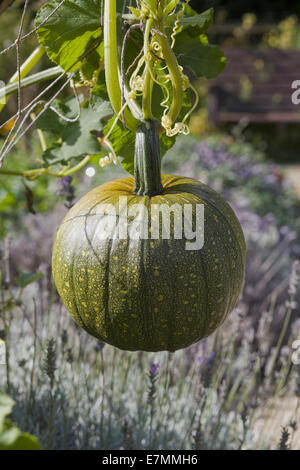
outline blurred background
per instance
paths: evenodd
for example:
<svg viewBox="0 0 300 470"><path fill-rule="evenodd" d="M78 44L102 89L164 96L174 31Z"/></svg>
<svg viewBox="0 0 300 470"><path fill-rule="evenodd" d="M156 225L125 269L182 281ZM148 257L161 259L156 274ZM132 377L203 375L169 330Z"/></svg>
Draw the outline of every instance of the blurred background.
<svg viewBox="0 0 300 470"><path fill-rule="evenodd" d="M132 354L118 351L97 342L76 327L59 301L51 280L51 249L56 228L70 205L89 190L107 180L127 175L120 165L104 167L89 166L70 178L59 180L43 177L32 183L17 177L0 177L0 245L2 276L0 335L9 343L19 345L10 349L10 370L0 371L0 386L11 394L17 403L12 416L19 427L37 435L44 446L51 448L145 448L224 448L228 449L249 448L300 448L299 416L300 368L292 359L294 342L300 339L299 283L300 237L300 106L291 102L292 82L300 79L300 4L281 1L262 0L244 1L191 1L191 6L199 12L211 7L215 7L215 21L208 34L210 42L220 45L228 59L228 65L221 77L210 82L199 80L196 85L200 95L200 105L190 119L191 135L181 138L163 159L163 171L199 179L220 192L236 211L246 236L248 251L246 280L243 295L235 311L217 333L199 344L173 354ZM39 166L42 157L39 138L34 132L27 134L6 159L3 168L28 169ZM0 5L0 49L7 47L15 40L24 1L1 0ZM0 80L7 82L16 71L16 55L13 49L0 57ZM25 32L32 28L36 11L44 2L31 0L29 13L25 19ZM38 44L33 35L22 44L21 57L23 61ZM16 99L11 98L0 116L0 124L16 112ZM23 101L28 102L38 93L39 84L24 90ZM45 56L33 71L52 66ZM0 144L7 132L7 128L1 131Z"/></svg>

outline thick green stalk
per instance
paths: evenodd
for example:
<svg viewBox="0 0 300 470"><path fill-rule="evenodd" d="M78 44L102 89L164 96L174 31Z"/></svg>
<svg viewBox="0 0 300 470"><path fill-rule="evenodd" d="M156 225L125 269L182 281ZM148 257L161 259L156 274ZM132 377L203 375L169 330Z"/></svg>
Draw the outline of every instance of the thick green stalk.
<svg viewBox="0 0 300 470"><path fill-rule="evenodd" d="M135 182L134 185L134 193L143 196L153 196L162 193L161 172L160 144L157 129L157 122L154 120L147 120L141 124L137 131L136 136L135 150L134 173Z"/></svg>
<svg viewBox="0 0 300 470"><path fill-rule="evenodd" d="M50 80L57 77L64 72L61 67L57 66L58 67L53 67L37 73L30 76L21 80L21 89L25 88L38 83L48 80ZM9 95L18 91L18 86L19 84L15 82L7 85L0 89L0 103L4 101L3 100L7 99ZM0 104L0 112L5 104L2 105Z"/></svg>
<svg viewBox="0 0 300 470"><path fill-rule="evenodd" d="M20 68L20 78L22 79L28 75L28 74L33 68L43 55L45 51L43 46L38 46L26 60L22 65ZM4 97L0 95L0 111L1 111L7 102L10 95L8 92ZM9 84L15 83L19 81L19 75L18 70L11 78L9 81ZM17 90L18 88L18 83L17 85Z"/></svg>
<svg viewBox="0 0 300 470"><path fill-rule="evenodd" d="M41 46L38 46L20 67L20 77L23 78L28 75L28 74L44 54L45 50L43 46L39 45ZM15 72L15 73L11 78L9 82L11 83L14 82L18 81L18 76L19 76L18 72Z"/></svg>
<svg viewBox="0 0 300 470"><path fill-rule="evenodd" d="M104 7L104 58L105 74L107 90L110 101L116 115L120 115L121 111L121 89L119 80L118 59L117 36L117 31L116 0L105 0ZM126 126L134 131L138 128L139 122L131 113L129 109L125 109L124 114Z"/></svg>

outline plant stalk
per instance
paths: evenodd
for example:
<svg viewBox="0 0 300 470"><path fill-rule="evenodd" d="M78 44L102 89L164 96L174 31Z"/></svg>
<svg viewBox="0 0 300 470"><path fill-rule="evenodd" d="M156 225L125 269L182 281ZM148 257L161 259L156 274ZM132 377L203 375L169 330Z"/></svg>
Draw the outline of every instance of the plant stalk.
<svg viewBox="0 0 300 470"><path fill-rule="evenodd" d="M25 88L38 83L58 77L60 74L65 73L61 67L57 66L58 67L53 67L37 73L30 76L21 80L21 89ZM0 89L0 111L2 110L6 102L8 97L13 93L17 92L19 87L18 83L14 82L14 83L9 84Z"/></svg>
<svg viewBox="0 0 300 470"><path fill-rule="evenodd" d="M121 89L119 80L118 59L117 34L117 25L116 4L116 0L104 0L104 65L107 90L110 101L116 115L120 115L121 111ZM139 125L139 121L133 116L127 107L124 111L125 123L128 128L135 131Z"/></svg>
<svg viewBox="0 0 300 470"><path fill-rule="evenodd" d="M20 78L22 79L28 75L28 74L40 59L43 55L45 51L43 46L38 46L26 60L22 65L20 68ZM0 92L0 111L3 109L8 100L11 94L7 92L4 96L5 97L1 96L1 89ZM9 81L9 84L16 83L17 85L17 89L18 91L19 79L19 75L18 70L11 78Z"/></svg>
<svg viewBox="0 0 300 470"><path fill-rule="evenodd" d="M19 176L25 177L30 180L33 180L45 174L58 178L62 178L70 175L80 170L90 161L91 157L92 156L88 155L77 164L69 169L67 167L65 170L58 173L53 173L49 171L49 168L40 168L33 170L17 171L2 169L0 169L0 175Z"/></svg>

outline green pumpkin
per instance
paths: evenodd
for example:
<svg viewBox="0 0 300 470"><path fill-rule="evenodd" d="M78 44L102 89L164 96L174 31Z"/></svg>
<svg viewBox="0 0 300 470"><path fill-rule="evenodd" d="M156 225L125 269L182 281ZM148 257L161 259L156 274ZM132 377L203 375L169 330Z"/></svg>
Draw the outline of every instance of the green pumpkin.
<svg viewBox="0 0 300 470"><path fill-rule="evenodd" d="M93 336L124 350L171 351L186 347L211 334L226 318L236 304L243 284L246 248L242 229L233 211L221 196L206 185L193 179L160 174L159 144L155 123L147 122L142 125L137 134L135 158L135 176L106 183L85 195L67 214L58 230L53 251L53 275L59 294L75 321ZM194 224L196 204L204 204L204 246L200 249L187 249L187 240L174 238L175 217L172 221L170 239L162 238L152 239L151 228L148 232L148 238L126 239L116 230L113 237L103 239L101 235L105 213L100 209L103 204L111 204L115 208L116 220L120 222L119 196L126 196L128 212L134 204L141 204L147 208L149 228L151 227L151 209L154 204L178 205L182 210L185 204L191 204ZM128 231L136 229L136 219L127 217Z"/></svg>

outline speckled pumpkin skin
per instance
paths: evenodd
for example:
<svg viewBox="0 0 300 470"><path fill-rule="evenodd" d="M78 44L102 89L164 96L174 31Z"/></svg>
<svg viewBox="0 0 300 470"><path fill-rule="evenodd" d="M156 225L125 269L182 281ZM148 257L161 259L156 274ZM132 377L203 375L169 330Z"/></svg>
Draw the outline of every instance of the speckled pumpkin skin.
<svg viewBox="0 0 300 470"><path fill-rule="evenodd" d="M134 178L130 177L113 181L96 188L84 196L67 214L58 230L53 251L53 275L59 294L74 320L90 334L121 349L133 351L137 350L154 351L166 350L171 351L187 347L212 333L225 319L235 306L243 284L246 246L242 230L233 211L220 195L206 185L192 179L166 175L162 175L163 194L151 197L133 195ZM185 249L186 239L132 240L114 239L100 240L95 236L99 222L97 207L102 203L114 204L118 208L119 196L127 196L128 206L143 202L149 208L151 204L204 204L205 226L204 225L205 241L202 249L189 251Z"/></svg>

